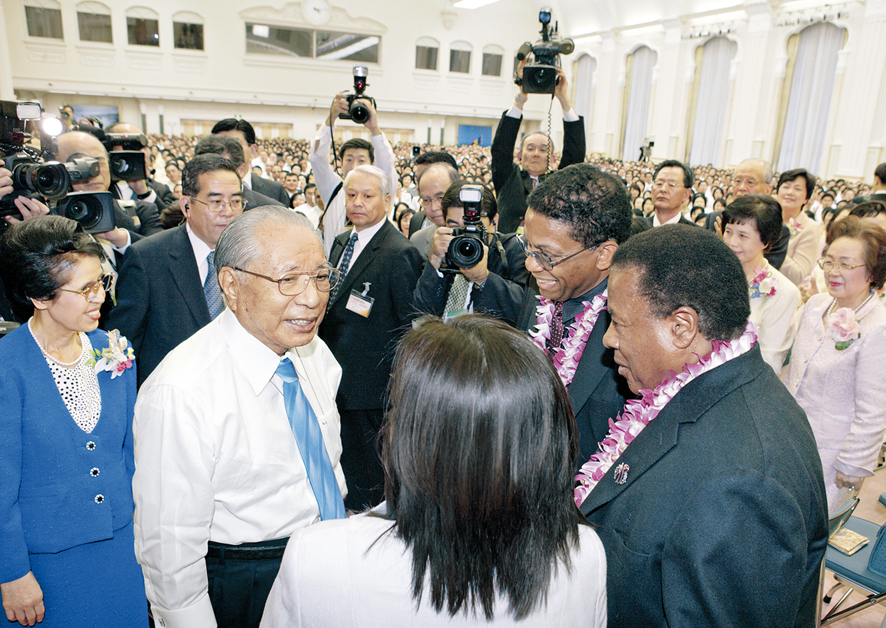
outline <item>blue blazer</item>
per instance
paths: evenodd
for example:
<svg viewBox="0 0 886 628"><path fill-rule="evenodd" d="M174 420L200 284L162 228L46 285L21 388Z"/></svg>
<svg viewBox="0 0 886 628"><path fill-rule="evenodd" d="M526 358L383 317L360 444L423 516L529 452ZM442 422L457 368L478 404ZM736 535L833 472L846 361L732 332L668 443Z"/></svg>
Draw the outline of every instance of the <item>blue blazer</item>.
<svg viewBox="0 0 886 628"><path fill-rule="evenodd" d="M0 460L0 582L9 582L25 575L30 569L29 553L55 553L83 544L112 538L115 530L130 524L134 508L130 486L134 469L132 434L132 422L136 392L136 369L131 367L112 380L109 372L98 373L102 404L99 421L91 433L86 433L75 423L63 401L44 357L25 324L0 340L0 440L3 444ZM87 334L94 349L108 346L108 332L97 330Z"/></svg>

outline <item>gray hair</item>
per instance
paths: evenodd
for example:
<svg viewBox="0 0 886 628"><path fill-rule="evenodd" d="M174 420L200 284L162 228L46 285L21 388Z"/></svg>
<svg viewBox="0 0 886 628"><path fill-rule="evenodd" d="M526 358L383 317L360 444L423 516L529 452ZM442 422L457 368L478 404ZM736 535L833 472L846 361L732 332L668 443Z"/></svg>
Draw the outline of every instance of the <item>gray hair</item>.
<svg viewBox="0 0 886 628"><path fill-rule="evenodd" d="M356 167L348 173L344 181L345 190L351 177L356 172L362 172L374 176L379 180L379 186L383 197L390 195L390 182L386 173L381 169L376 166L364 164Z"/></svg>
<svg viewBox="0 0 886 628"><path fill-rule="evenodd" d="M278 205L267 205L249 209L236 217L223 231L219 239L215 250L214 265L217 273L224 267L244 267L261 254L261 243L255 235L260 226L268 223L282 226L287 225L302 227L317 235L310 220L302 214Z"/></svg>
<svg viewBox="0 0 886 628"><path fill-rule="evenodd" d="M765 183L770 184L773 177L773 170L771 164L764 160L756 158L750 158L741 161L739 166L746 163L761 164L762 166L762 178Z"/></svg>

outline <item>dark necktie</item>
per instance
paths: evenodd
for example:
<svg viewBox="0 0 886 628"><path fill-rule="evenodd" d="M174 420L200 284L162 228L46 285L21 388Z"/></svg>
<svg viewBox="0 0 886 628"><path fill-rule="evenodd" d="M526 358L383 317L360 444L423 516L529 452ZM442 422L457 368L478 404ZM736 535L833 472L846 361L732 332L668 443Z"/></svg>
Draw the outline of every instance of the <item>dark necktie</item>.
<svg viewBox="0 0 886 628"><path fill-rule="evenodd" d="M551 322L551 329L549 345L548 344L549 355L553 356L560 348L563 338L565 329L562 316L564 302L556 302L555 305Z"/></svg>
<svg viewBox="0 0 886 628"><path fill-rule="evenodd" d="M204 293L209 311L211 320L213 320L224 310L224 303L218 282L217 276L214 265L214 249L207 256L208 271L203 286Z"/></svg>
<svg viewBox="0 0 886 628"><path fill-rule="evenodd" d="M335 299L341 286L343 285L345 278L349 269L354 250L358 237L356 230L354 230L349 238L348 242L343 252L339 269L341 273L341 279L330 295L329 299L329 303L332 303Z"/></svg>
<svg viewBox="0 0 886 628"><path fill-rule="evenodd" d="M342 497L322 435L319 423L301 387L293 364L289 358L283 358L276 371L283 381L284 401L289 421L307 472L310 484L318 504L322 520L345 518L345 511Z"/></svg>

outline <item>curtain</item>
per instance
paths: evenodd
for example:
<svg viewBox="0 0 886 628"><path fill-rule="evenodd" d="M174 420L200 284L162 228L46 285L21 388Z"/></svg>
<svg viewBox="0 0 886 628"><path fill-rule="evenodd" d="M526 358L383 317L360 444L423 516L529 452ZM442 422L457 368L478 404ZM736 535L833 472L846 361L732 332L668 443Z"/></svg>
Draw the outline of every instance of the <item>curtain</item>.
<svg viewBox="0 0 886 628"><path fill-rule="evenodd" d="M837 56L844 43L845 30L830 23L821 23L806 28L800 33L785 119L777 162L779 172L803 166L812 172L819 172L827 128L827 122L834 84Z"/></svg>
<svg viewBox="0 0 886 628"><path fill-rule="evenodd" d="M585 139L590 138L592 105L593 83L593 77L597 64L595 59L589 55L584 54L580 57L577 63L577 70L574 83L575 87L575 103L574 107L579 116L584 116L584 123Z"/></svg>
<svg viewBox="0 0 886 628"><path fill-rule="evenodd" d="M689 163L695 165L704 165L711 164L717 168L722 168L722 143L726 109L729 91L729 76L730 64L735 54L737 44L724 37L716 37L709 40L703 47L697 106L695 112Z"/></svg>
<svg viewBox="0 0 886 628"><path fill-rule="evenodd" d="M640 154L640 149L644 142L646 136L652 86L652 72L658 55L649 48L643 45L632 54L632 63L628 101L624 127L622 159L626 161L638 161Z"/></svg>

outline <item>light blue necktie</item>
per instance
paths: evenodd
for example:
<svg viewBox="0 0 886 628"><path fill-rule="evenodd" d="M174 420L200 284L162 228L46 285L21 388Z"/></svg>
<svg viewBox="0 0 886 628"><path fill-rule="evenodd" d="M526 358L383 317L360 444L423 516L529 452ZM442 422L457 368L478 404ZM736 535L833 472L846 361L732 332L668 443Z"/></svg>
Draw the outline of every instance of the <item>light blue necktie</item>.
<svg viewBox="0 0 886 628"><path fill-rule="evenodd" d="M308 478L319 507L322 520L345 518L345 512L343 500L323 438L319 423L301 387L292 362L288 357L281 360L276 372L283 381L284 401L289 421L308 474Z"/></svg>
<svg viewBox="0 0 886 628"><path fill-rule="evenodd" d="M204 293L209 311L211 320L213 320L224 310L224 303L220 289L214 265L214 249L207 255L208 271L203 286Z"/></svg>

